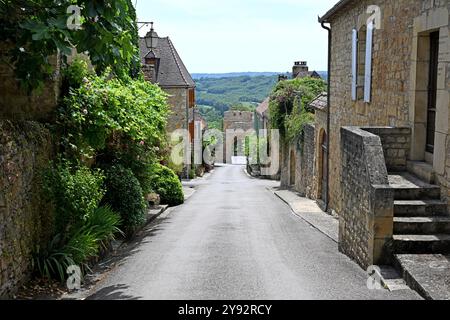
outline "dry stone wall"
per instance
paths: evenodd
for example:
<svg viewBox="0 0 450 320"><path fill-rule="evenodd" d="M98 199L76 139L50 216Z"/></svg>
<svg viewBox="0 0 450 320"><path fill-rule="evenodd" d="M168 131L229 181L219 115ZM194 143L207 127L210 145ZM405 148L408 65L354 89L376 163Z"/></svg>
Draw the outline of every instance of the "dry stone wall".
<svg viewBox="0 0 450 320"><path fill-rule="evenodd" d="M37 245L46 243L52 232L53 210L44 199L41 190L41 173L46 168L52 158L53 152L51 137L49 131L36 122L13 122L5 120L0 120L0 297L10 297L16 292L18 287L29 277L31 268L31 252Z"/></svg>

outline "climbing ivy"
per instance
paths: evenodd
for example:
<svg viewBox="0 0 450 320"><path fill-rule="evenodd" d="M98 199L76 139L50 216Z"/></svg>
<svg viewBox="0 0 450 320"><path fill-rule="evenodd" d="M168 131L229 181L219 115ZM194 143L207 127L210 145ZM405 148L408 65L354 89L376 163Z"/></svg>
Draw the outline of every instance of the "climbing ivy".
<svg viewBox="0 0 450 320"><path fill-rule="evenodd" d="M0 35L0 42L6 43L9 48L8 60L4 61L12 67L22 86L29 91L41 87L46 79L52 76L53 71L49 58L59 51L65 57L71 54L72 48L76 48L79 53L87 52L98 73L102 73L107 67L111 67L117 76L122 77L126 75L136 76L139 59L136 19L135 10L130 0L99 1L95 0L0 0L0 24L2 28ZM79 21L82 27L74 30L69 29L68 24ZM73 4L80 8L80 16L73 16L77 13L68 9Z"/></svg>
<svg viewBox="0 0 450 320"><path fill-rule="evenodd" d="M313 111L307 107L315 97L326 89L326 83L322 79L308 78L301 78L292 80L282 81L277 84L270 97L269 107L270 111L272 127L279 129L282 137L289 142L292 141L302 133L304 125L313 120Z"/></svg>
<svg viewBox="0 0 450 320"><path fill-rule="evenodd" d="M167 102L167 96L159 87L141 79L134 80L129 78L123 79L112 77L109 71L99 76L88 72L86 63L81 60L75 60L65 73L67 82L71 83L71 88L63 100L62 104L57 113L57 127L59 134L62 138L62 146L68 157L71 153L77 157L92 158L96 152L104 149L109 144L123 144L125 139L133 144L148 148L162 145L165 139L165 131L169 109Z"/></svg>

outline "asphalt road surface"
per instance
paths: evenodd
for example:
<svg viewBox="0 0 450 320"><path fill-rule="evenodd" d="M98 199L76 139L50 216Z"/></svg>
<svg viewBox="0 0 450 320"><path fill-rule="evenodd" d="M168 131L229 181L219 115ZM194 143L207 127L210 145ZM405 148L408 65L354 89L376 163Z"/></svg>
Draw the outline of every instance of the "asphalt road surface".
<svg viewBox="0 0 450 320"><path fill-rule="evenodd" d="M384 290L369 290L366 285L367 279L366 273L347 257L339 253L336 243L293 214L288 206L276 197L268 188L276 186L276 182L252 179L246 175L242 166L221 166L210 177L196 185L197 191L185 204L171 210L168 215L147 229L141 239L131 246L118 265L110 272L90 291L88 299L188 299L241 299L245 300L262 299L278 300L319 299L417 299L418 295L410 290L391 292Z"/></svg>

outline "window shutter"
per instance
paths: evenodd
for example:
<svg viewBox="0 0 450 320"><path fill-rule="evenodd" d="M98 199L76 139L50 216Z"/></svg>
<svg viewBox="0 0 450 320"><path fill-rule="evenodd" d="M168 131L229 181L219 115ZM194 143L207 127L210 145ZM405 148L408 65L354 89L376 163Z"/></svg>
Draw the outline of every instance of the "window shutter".
<svg viewBox="0 0 450 320"><path fill-rule="evenodd" d="M364 101L368 103L371 101L371 97L372 71L372 61L373 39L374 23L373 21L368 24L367 29L366 50L365 69L365 73L364 96Z"/></svg>
<svg viewBox="0 0 450 320"><path fill-rule="evenodd" d="M358 46L358 34L356 29L353 29L352 32L352 100L355 101L357 100L357 74Z"/></svg>

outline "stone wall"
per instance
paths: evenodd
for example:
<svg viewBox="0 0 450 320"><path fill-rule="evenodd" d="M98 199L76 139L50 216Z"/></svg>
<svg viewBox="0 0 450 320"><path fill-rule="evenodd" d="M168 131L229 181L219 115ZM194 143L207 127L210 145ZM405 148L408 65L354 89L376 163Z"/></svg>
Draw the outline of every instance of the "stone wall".
<svg viewBox="0 0 450 320"><path fill-rule="evenodd" d="M171 108L171 114L168 119L167 130L170 133L178 129L186 129L187 123L187 116L188 94L188 90L185 88L161 88L169 95L168 102Z"/></svg>
<svg viewBox="0 0 450 320"><path fill-rule="evenodd" d="M450 200L450 138L448 128L450 116L449 108L450 56L450 41L448 25L450 2L442 0L404 0L400 1L382 0L353 0L331 18L332 38L332 52L330 76L331 83L330 110L331 119L330 140L330 207L340 213L343 205L342 177L343 163L340 150L341 142L341 127L346 126L375 126L408 127L412 129L410 160L424 161L423 146L417 158L415 151L423 139L424 125L423 117L426 106L426 86L423 81L419 82L427 73L427 61L419 55L427 49L419 44L428 31L440 30L438 113L436 133L436 151L434 157L434 165L443 193L443 197ZM378 5L381 10L381 28L374 30L372 69L372 98L370 103L351 100L352 62L352 29L361 27L368 17L366 11L370 5ZM390 162L389 156L396 158L395 151L391 151L387 158ZM402 156L403 152L401 147L398 155Z"/></svg>
<svg viewBox="0 0 450 320"><path fill-rule="evenodd" d="M314 199L316 198L317 190L316 170L317 170L315 162L315 145L316 133L315 126L307 124L304 128L303 134L295 142L288 144L285 143L282 149L281 164L281 188L290 188L298 192L301 196L305 196ZM295 184L291 186L291 160L295 161L295 173ZM294 159L290 156L294 154Z"/></svg>
<svg viewBox="0 0 450 320"><path fill-rule="evenodd" d="M53 79L46 82L41 90L35 90L32 95L21 89L19 83L15 78L14 72L10 65L4 62L0 61L0 119L21 120L47 120L51 115L58 102L61 76L60 75L61 62L59 56L54 56L49 58L54 70ZM0 56L7 57L7 52L9 48L0 43Z"/></svg>
<svg viewBox="0 0 450 320"><path fill-rule="evenodd" d="M341 186L343 205L340 213L339 232L339 250L355 260L363 269L374 264L384 264L386 245L392 238L393 228L394 194L389 185L388 176L380 137L370 133L357 127L344 127L341 131L342 182Z"/></svg>
<svg viewBox="0 0 450 320"><path fill-rule="evenodd" d="M46 243L52 233L52 211L47 202L43 200L40 185L40 174L52 158L52 143L49 131L36 122L15 122L0 120L0 297L8 297L15 293L17 289L30 275L31 263L31 252L37 245Z"/></svg>
<svg viewBox="0 0 450 320"><path fill-rule="evenodd" d="M363 129L380 137L383 149L388 172L399 172L407 170L407 162L409 158L409 153L411 149L411 128L378 127L363 127Z"/></svg>
<svg viewBox="0 0 450 320"><path fill-rule="evenodd" d="M300 168L300 175L297 179L296 187L300 193L310 198L315 198L316 194L316 184L314 179L317 175L314 173L316 172L315 159L315 127L311 125L305 125L302 140Z"/></svg>

